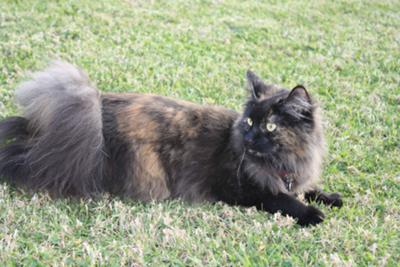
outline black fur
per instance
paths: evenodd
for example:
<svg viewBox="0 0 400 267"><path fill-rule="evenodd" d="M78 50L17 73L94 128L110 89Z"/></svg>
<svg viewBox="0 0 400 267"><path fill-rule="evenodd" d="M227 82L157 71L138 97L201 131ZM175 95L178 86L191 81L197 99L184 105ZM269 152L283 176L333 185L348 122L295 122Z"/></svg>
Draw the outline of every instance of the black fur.
<svg viewBox="0 0 400 267"><path fill-rule="evenodd" d="M102 97L102 115L103 125L104 147L105 158L103 187L106 191L114 195L122 196L126 196L125 187L125 183L132 175L130 166L134 161L134 155L131 150L129 142L118 130L116 114L122 107L125 107L130 104L130 100L108 97Z"/></svg>
<svg viewBox="0 0 400 267"><path fill-rule="evenodd" d="M309 202L315 201L319 203L322 203L326 205L340 208L343 204L343 202L339 193L328 193L324 192L321 190L314 190L307 192L305 195L305 199Z"/></svg>

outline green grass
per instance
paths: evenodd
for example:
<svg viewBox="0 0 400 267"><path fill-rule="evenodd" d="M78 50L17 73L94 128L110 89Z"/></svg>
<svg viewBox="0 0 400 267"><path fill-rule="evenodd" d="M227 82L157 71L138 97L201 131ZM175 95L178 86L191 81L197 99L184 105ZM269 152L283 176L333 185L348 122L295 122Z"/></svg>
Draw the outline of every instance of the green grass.
<svg viewBox="0 0 400 267"><path fill-rule="evenodd" d="M62 1L2 1L0 7L0 117L17 113L12 103L13 89L26 77L25 70L43 68L51 59L61 58L83 67L102 91L124 92L129 91L150 92L182 98L201 103L214 103L240 110L244 99L244 74L249 67L268 80L289 87L303 82L324 107L329 151L323 176L325 190L342 192L346 204L340 210L321 207L327 215L326 222L316 227L302 229L296 226L291 219L220 204L191 206L178 202L143 204L104 198L97 202L52 200L45 194L30 195L17 192L0 184L0 265L135 265L163 266L168 265L191 266L300 266L304 265L329 266L398 266L400 257L400 1L247 1L234 0L194 1Z"/></svg>

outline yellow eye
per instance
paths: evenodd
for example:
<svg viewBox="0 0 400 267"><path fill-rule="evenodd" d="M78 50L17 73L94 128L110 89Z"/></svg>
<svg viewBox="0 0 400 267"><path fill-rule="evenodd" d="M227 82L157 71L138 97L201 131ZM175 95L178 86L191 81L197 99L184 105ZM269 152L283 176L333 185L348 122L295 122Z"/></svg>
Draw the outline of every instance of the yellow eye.
<svg viewBox="0 0 400 267"><path fill-rule="evenodd" d="M249 116L246 121L249 126L252 126L253 124L253 122L251 118Z"/></svg>
<svg viewBox="0 0 400 267"><path fill-rule="evenodd" d="M270 132L272 132L276 129L277 125L274 123L267 123L266 125L266 129Z"/></svg>

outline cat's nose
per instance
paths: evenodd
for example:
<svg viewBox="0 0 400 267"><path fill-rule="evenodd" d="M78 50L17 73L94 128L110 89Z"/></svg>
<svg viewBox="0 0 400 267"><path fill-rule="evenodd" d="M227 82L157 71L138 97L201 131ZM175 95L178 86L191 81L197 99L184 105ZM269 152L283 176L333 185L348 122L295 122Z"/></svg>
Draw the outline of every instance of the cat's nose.
<svg viewBox="0 0 400 267"><path fill-rule="evenodd" d="M244 137L244 141L245 145L253 145L254 144L254 140L253 139L248 137Z"/></svg>

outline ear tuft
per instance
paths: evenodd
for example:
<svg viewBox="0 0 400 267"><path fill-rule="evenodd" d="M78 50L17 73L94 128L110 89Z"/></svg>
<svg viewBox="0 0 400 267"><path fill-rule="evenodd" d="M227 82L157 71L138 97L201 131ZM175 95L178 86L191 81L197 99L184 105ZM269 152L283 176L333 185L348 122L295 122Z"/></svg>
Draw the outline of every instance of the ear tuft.
<svg viewBox="0 0 400 267"><path fill-rule="evenodd" d="M301 85L297 85L297 86L293 88L284 102L285 109L288 114L297 119L303 119L309 117L312 110L313 104L311 98L308 93L304 86Z"/></svg>
<svg viewBox="0 0 400 267"><path fill-rule="evenodd" d="M247 75L247 80L252 83L256 83L260 81L260 78L252 71L251 70L247 70L246 77Z"/></svg>
<svg viewBox="0 0 400 267"><path fill-rule="evenodd" d="M298 85L294 87L289 94L288 98L286 99L291 100L297 99L305 101L309 103L311 103L311 98L308 93L304 86L302 85Z"/></svg>
<svg viewBox="0 0 400 267"><path fill-rule="evenodd" d="M268 95L268 91L270 91L270 88L266 85L264 83L255 73L250 70L248 70L246 74L247 79L248 89L251 93L253 98L255 99L259 99Z"/></svg>

